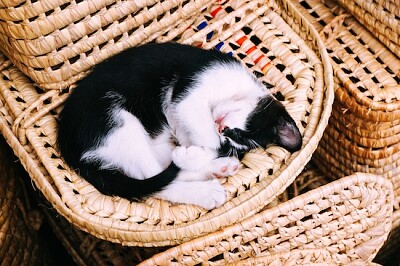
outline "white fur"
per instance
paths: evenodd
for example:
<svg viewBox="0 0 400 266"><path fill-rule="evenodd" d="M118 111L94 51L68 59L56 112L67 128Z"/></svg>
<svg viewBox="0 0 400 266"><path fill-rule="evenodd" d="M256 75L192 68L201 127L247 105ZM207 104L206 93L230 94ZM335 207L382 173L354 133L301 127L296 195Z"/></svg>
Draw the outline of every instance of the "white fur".
<svg viewBox="0 0 400 266"><path fill-rule="evenodd" d="M167 135L161 135L153 141L138 119L130 113L121 109L119 109L113 112L114 120L122 123L122 126L115 129L110 133L96 149L85 152L81 159L85 161L100 161L102 169L119 169L129 176L139 179L144 179L156 175L166 168L171 161L171 155L173 147L169 141L166 141Z"/></svg>
<svg viewBox="0 0 400 266"><path fill-rule="evenodd" d="M169 165L172 161L182 169L176 180L162 191L155 194L156 197L178 203L196 204L207 209L212 209L223 204L226 196L224 189L215 177L222 177L234 174L241 164L237 158L218 158L215 150L219 147L223 137L220 133L216 121L220 118L222 126L244 129L246 118L256 105L260 98L269 93L239 64L215 64L200 74L190 93L177 103L171 103L171 89L167 89L164 98L163 108L170 127L165 127L163 133L153 140L137 118L130 113L117 107L120 98L110 95L116 99L115 103L116 107L112 112L113 121L123 126L115 128L95 149L85 152L81 159L87 161L99 161L102 168L122 170L129 176L139 179L149 178L159 173ZM181 146L175 148L170 140L173 135Z"/></svg>
<svg viewBox="0 0 400 266"><path fill-rule="evenodd" d="M208 68L199 75L194 87L186 97L177 104L168 104L166 110L168 123L173 126L174 132L178 132L177 138L181 145L188 146L192 145L206 147L214 149L218 148L223 137L219 133L215 123L218 117L225 115L224 121L225 126L232 128L239 128L244 129L246 118L256 105L260 98L265 96L270 93L248 73L246 69L238 63L233 63L229 64L216 64Z"/></svg>

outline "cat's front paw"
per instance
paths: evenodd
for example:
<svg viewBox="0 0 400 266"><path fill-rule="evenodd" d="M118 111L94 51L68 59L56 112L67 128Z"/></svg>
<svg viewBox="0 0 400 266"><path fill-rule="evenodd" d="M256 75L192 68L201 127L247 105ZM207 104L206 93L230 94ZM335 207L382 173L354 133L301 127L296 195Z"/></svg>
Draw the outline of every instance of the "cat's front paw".
<svg viewBox="0 0 400 266"><path fill-rule="evenodd" d="M216 151L208 148L196 146L179 146L174 149L172 155L172 159L175 164L180 168L186 170L198 170L206 166L217 157Z"/></svg>
<svg viewBox="0 0 400 266"><path fill-rule="evenodd" d="M240 161L235 157L222 157L214 160L211 165L211 172L214 177L219 178L230 176L235 174L239 169L240 165Z"/></svg>

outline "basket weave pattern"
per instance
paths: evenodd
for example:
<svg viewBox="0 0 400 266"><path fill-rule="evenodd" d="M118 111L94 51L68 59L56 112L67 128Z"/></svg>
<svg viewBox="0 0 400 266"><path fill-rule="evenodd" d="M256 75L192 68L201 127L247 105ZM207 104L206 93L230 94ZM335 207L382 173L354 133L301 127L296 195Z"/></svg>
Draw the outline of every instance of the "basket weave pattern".
<svg viewBox="0 0 400 266"><path fill-rule="evenodd" d="M1 60L0 98L9 113L7 121L2 116L1 131L19 157L37 186L58 212L79 228L100 238L126 245L153 246L173 245L213 231L253 215L271 201L287 187L301 171L316 148L329 117L333 98L333 83L329 60L318 34L296 11L290 2L281 0L276 2L252 1L216 1L212 6L204 5L201 15L190 21L190 25L185 24L185 33L173 29L156 37L156 42L173 40L209 48L214 47L239 58L266 83L273 85L272 91L285 105L297 123L303 135L303 147L301 151L293 155L278 147L254 150L245 156L242 167L237 175L227 178L223 184L228 193L228 202L220 208L209 212L195 206L175 205L153 198L140 203L133 203L121 198L104 196L67 167L56 149L56 120L62 103L69 93L69 89L43 91L34 86L27 77L5 59ZM309 35L306 39L301 38L293 28L293 24L303 25L297 32ZM292 20L289 25L278 13L287 13Z"/></svg>
<svg viewBox="0 0 400 266"><path fill-rule="evenodd" d="M395 54L400 55L400 3L395 0L388 0L384 1L380 0L336 0L344 7L363 25L371 32Z"/></svg>
<svg viewBox="0 0 400 266"><path fill-rule="evenodd" d="M358 173L333 182L296 197L275 207L263 211L241 222L214 233L187 242L160 253L139 265L194 265L201 262L206 262L211 265L221 265L242 261L250 257L265 256L273 256L274 254L302 250L322 249L328 252L330 256L323 256L326 254L317 253L319 259L328 265L332 262L336 265L364 265L370 263L387 238L391 228L393 196L393 190L391 182L387 179L370 174Z"/></svg>
<svg viewBox="0 0 400 266"><path fill-rule="evenodd" d="M52 89L58 89L67 87L83 77L84 73L97 63L129 47L151 41L173 29L177 33L182 32L189 23L193 22L193 18L197 17L203 8L213 2L209 0L180 0L158 1L153 0L127 1L106 0L92 1L71 1L61 0L51 1L45 0L33 1L27 0L17 4L16 1L2 1L0 8L0 48L19 69L43 88Z"/></svg>
<svg viewBox="0 0 400 266"><path fill-rule="evenodd" d="M394 208L399 212L400 208L400 130L398 123L400 119L400 59L381 43L343 8L333 1L306 0L299 3L299 9L303 10L307 19L316 27L324 41L332 61L335 77L335 100L329 124L314 156L314 161L324 173L334 179L357 172L367 172L383 176L391 180L394 186L395 194ZM395 227L400 221L393 220ZM392 218L396 219L400 216L395 214Z"/></svg>

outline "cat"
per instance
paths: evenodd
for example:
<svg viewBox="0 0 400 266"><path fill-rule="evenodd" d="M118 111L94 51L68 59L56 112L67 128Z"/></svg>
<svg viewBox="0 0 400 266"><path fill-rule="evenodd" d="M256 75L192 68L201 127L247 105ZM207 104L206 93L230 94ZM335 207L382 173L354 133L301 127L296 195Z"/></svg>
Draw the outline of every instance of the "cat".
<svg viewBox="0 0 400 266"><path fill-rule="evenodd" d="M265 147L270 144L277 144L291 152L299 150L303 142L299 129L284 107L254 75L234 57L216 50L210 50L174 43L151 43L127 49L97 65L77 86L68 97L59 116L57 141L60 152L67 164L103 194L119 196L131 200L140 200L149 196L157 197L175 203L194 204L209 210L220 206L226 201L226 193L218 178L235 174L240 167L239 159L246 152L257 147Z"/></svg>

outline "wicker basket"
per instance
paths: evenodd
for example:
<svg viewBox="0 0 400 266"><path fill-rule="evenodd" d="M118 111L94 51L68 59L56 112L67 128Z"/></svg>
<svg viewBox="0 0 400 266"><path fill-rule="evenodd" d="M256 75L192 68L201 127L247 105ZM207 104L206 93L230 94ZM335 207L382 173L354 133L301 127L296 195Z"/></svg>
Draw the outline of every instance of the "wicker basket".
<svg viewBox="0 0 400 266"><path fill-rule="evenodd" d="M119 52L128 47L151 41L171 30L177 34L183 31L200 13L204 9L215 1L209 0L178 0L160 1L150 0L128 1L107 0L87 1L46 0L30 1L3 0L0 6L0 48L19 69L43 88L52 89L64 88L80 79L89 68L108 57Z"/></svg>
<svg viewBox="0 0 400 266"><path fill-rule="evenodd" d="M194 265L201 262L208 265L224 265L228 263L235 263L251 265L252 261L267 260L277 260L281 262L290 259L294 260L307 258L313 262L321 262L321 265L366 265L370 263L387 238L391 228L393 196L393 190L391 182L385 178L370 174L356 173L307 192L288 201L263 211L238 223L213 233L187 242L162 252L143 262L139 265ZM299 176L304 184L310 182L313 178L324 179L319 175L309 171L305 177ZM304 265L294 263L289 260L290 265Z"/></svg>
<svg viewBox="0 0 400 266"><path fill-rule="evenodd" d="M265 1L218 1L205 8L200 15L185 26L186 31L182 33L173 29L154 39L161 42L171 40L197 45L207 48L216 48L240 58L252 71L261 76L262 81L272 84L274 94L281 99L301 129L304 144L300 152L291 154L279 147L270 147L266 150L260 149L248 153L242 161L243 165L237 175L227 178L223 184L228 193L228 201L221 207L209 212L192 205L174 205L154 198L138 203L115 197L104 196L67 167L56 149L56 120L63 101L68 95L69 89L43 91L34 86L18 69L5 59L1 60L0 99L5 105L10 118L0 124L2 132L37 186L60 214L77 227L100 238L125 245L150 246L175 245L201 235L209 233L253 215L270 202L286 188L302 170L316 148L328 120L333 100L333 80L328 56L318 34L287 0ZM291 18L290 23L285 22L278 13L286 14ZM302 29L292 30L293 24L302 25ZM306 37L301 38L296 32Z"/></svg>
<svg viewBox="0 0 400 266"><path fill-rule="evenodd" d="M362 24L371 32L395 54L400 55L400 2L395 0L336 0L342 5Z"/></svg>
<svg viewBox="0 0 400 266"><path fill-rule="evenodd" d="M47 218L56 234L78 265L111 265L116 266L135 265L153 256L158 253L166 251L169 247L155 247L151 248L135 247L123 247L119 244L113 243L99 239L77 229L56 213L47 201L40 197ZM320 248L294 249L287 251L272 252L266 251L257 251L256 255L236 261L232 264L240 265L337 265L331 253L338 250L328 251L327 247L332 243L329 241L325 241L326 246ZM329 179L323 175L313 165L308 165L305 170L280 196L275 199L273 203L269 204L268 208L281 204L297 196L329 183ZM378 254L379 258L375 261L386 265L391 260L395 250L397 242L387 242L383 245L384 250ZM383 238L378 241L373 243L367 253L371 253L371 259L378 249L384 240ZM375 265L369 261L364 261L361 265ZM277 230L268 234L270 236L277 234ZM391 238L397 237L391 233ZM360 244L357 247L364 245ZM349 201L353 199L348 198Z"/></svg>
<svg viewBox="0 0 400 266"><path fill-rule="evenodd" d="M30 203L26 197L26 193L24 185L15 167L13 167L14 163L12 153L10 149L5 142L0 136L0 231L0 257L1 265L52 265L52 261L45 242L41 238L37 230L40 226L40 219L33 219L39 216L36 210L30 209ZM0 113L5 108L0 104Z"/></svg>
<svg viewBox="0 0 400 266"><path fill-rule="evenodd" d="M400 130L399 126L400 114L400 59L392 53L343 8L333 1L305 0L298 3L298 8L304 15L309 22L313 24L320 33L324 41L331 58L335 76L335 100L329 124L314 156L313 160L324 173L334 179L360 171L381 175L391 180L394 186L395 194L394 209L400 213ZM396 214L393 219L398 219L400 215ZM396 225L399 221L393 221Z"/></svg>

